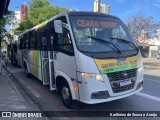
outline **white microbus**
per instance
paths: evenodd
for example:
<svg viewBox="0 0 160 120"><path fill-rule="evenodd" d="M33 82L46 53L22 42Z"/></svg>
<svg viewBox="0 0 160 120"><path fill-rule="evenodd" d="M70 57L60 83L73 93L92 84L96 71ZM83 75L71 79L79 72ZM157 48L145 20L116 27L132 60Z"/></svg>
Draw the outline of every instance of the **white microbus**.
<svg viewBox="0 0 160 120"><path fill-rule="evenodd" d="M65 12L61 13L37 26L31 29L19 36L18 54L19 54L18 62L25 68L25 72L28 77L31 74L43 82L43 85L49 84L51 90L57 90L60 94L63 102L66 107L71 108L78 101L88 104L92 104L106 102L126 97L134 94L142 90L143 82L143 66L141 58L141 53L128 29L120 19L114 16L109 15L101 13L87 12L77 12Z"/></svg>

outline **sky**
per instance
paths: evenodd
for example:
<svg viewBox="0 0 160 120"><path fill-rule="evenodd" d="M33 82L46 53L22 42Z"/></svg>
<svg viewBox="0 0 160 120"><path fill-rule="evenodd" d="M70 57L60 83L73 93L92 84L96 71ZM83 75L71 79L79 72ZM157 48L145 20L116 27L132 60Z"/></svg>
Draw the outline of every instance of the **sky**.
<svg viewBox="0 0 160 120"><path fill-rule="evenodd" d="M139 13L143 13L146 17L152 16L153 17L155 22L159 22L160 20L160 0L101 0L101 3L110 4L110 14L113 15L117 16L123 20L124 21L125 21L129 18ZM53 4L57 6L64 7L65 7L71 10L82 11L93 11L94 4L94 0L48 0ZM19 9L14 7L16 6L20 6L21 4L30 2L32 0L11 0L9 7L9 9L14 11L17 10Z"/></svg>

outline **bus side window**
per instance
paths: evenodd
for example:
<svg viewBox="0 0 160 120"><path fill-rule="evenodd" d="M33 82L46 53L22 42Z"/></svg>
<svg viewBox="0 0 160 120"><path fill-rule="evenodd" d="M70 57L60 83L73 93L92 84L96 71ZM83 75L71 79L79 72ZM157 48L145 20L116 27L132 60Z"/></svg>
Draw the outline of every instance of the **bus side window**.
<svg viewBox="0 0 160 120"><path fill-rule="evenodd" d="M58 50L63 52L67 54L72 54L73 56L74 51L73 53L73 48L71 40L71 36L69 30L67 28L63 27L62 28L62 33L60 34L58 34L58 40L57 45L58 43L57 48ZM59 20L60 20L64 23L67 23L66 17L62 16L64 17L60 17Z"/></svg>
<svg viewBox="0 0 160 120"><path fill-rule="evenodd" d="M36 41L35 42L36 50L41 50L41 31L39 30L38 29L36 33L37 33ZM36 36L36 35L35 34L35 36Z"/></svg>
<svg viewBox="0 0 160 120"><path fill-rule="evenodd" d="M14 44L13 48L14 46L14 52L17 53L17 46L18 48L17 44Z"/></svg>
<svg viewBox="0 0 160 120"><path fill-rule="evenodd" d="M20 42L19 49L23 49L24 47L23 40L25 39L21 38L20 37Z"/></svg>
<svg viewBox="0 0 160 120"><path fill-rule="evenodd" d="M69 32L66 28L63 28L63 33L58 35L59 39L58 40L58 49L64 50L68 52L73 52L73 46L72 48L71 38Z"/></svg>
<svg viewBox="0 0 160 120"><path fill-rule="evenodd" d="M47 41L45 28L43 28L41 34L41 38L42 46L42 50L46 51L47 49Z"/></svg>
<svg viewBox="0 0 160 120"><path fill-rule="evenodd" d="M50 22L47 24L46 31L47 46L47 48L50 52L51 51L57 50L57 48L58 36L57 38L58 34L56 32L55 34L54 25L54 21Z"/></svg>
<svg viewBox="0 0 160 120"><path fill-rule="evenodd" d="M35 42L35 31L33 31L31 32L30 45L30 49L33 50L37 47L34 46L36 45Z"/></svg>
<svg viewBox="0 0 160 120"><path fill-rule="evenodd" d="M29 36L30 38L29 34L30 33L26 34L25 34L24 47L24 49L29 49Z"/></svg>
<svg viewBox="0 0 160 120"><path fill-rule="evenodd" d="M47 50L47 40L45 36L42 36L42 44L43 50Z"/></svg>
<svg viewBox="0 0 160 120"><path fill-rule="evenodd" d="M24 34L24 49L25 49L27 45L26 44L26 34Z"/></svg>
<svg viewBox="0 0 160 120"><path fill-rule="evenodd" d="M43 39L44 47L47 46L46 50L51 51L53 51L54 43L55 39L54 30L51 26L50 28L46 29L45 33L46 37L45 38L45 42ZM48 27L48 26L47 25L47 27Z"/></svg>

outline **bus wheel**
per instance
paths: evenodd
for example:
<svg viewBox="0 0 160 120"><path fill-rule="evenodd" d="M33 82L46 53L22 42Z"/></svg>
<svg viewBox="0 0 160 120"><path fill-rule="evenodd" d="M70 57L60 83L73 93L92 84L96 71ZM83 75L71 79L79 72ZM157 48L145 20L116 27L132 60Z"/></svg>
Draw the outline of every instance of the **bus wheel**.
<svg viewBox="0 0 160 120"><path fill-rule="evenodd" d="M28 69L26 65L25 66L25 73L27 78L31 77L30 76L30 72L29 74Z"/></svg>
<svg viewBox="0 0 160 120"><path fill-rule="evenodd" d="M61 84L60 93L63 104L68 108L71 108L69 109L76 107L77 106L79 102L78 101L74 101L72 98L71 93L69 86L67 82L63 81Z"/></svg>

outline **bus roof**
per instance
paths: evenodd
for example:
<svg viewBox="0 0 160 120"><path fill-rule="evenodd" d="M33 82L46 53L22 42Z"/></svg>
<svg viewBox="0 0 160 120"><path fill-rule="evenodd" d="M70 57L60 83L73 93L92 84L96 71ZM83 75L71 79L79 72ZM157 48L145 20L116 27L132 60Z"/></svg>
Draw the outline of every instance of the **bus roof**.
<svg viewBox="0 0 160 120"><path fill-rule="evenodd" d="M73 16L101 16L114 18L119 19L118 17L111 15L103 13L96 12L82 11L67 11L68 13L68 15Z"/></svg>
<svg viewBox="0 0 160 120"><path fill-rule="evenodd" d="M81 11L64 11L66 12L62 12L57 15L50 18L50 19L43 22L34 27L19 35L20 36L30 31L35 30L44 26L49 22L53 20L53 19L57 19L56 18L65 14L68 14L70 16L98 16L109 17L119 19L118 17L111 15L103 13L95 12Z"/></svg>

